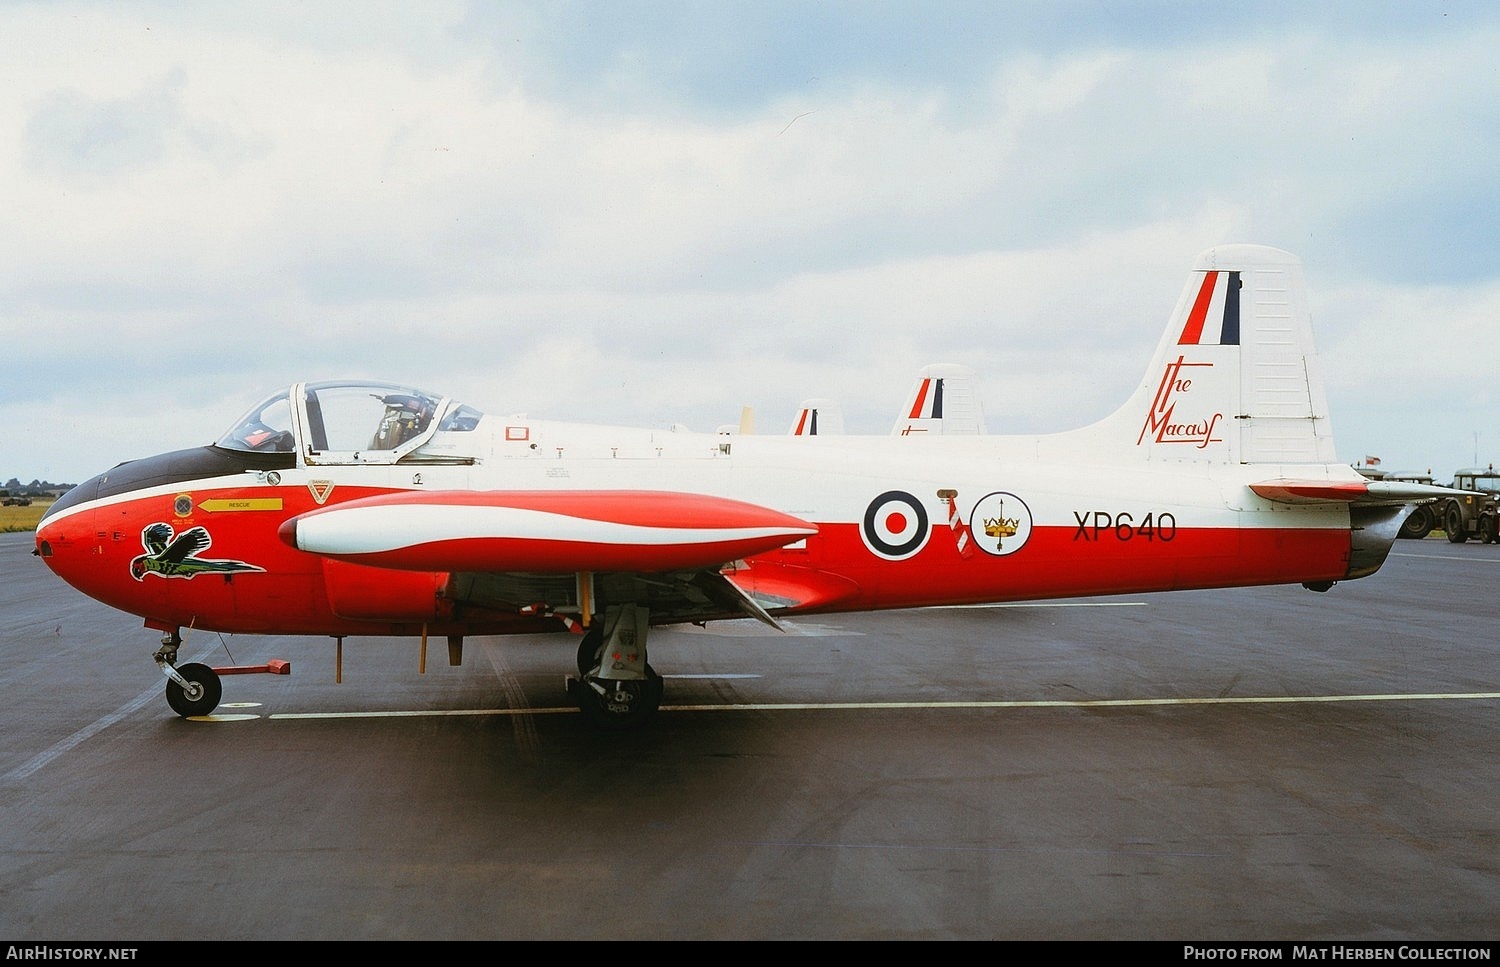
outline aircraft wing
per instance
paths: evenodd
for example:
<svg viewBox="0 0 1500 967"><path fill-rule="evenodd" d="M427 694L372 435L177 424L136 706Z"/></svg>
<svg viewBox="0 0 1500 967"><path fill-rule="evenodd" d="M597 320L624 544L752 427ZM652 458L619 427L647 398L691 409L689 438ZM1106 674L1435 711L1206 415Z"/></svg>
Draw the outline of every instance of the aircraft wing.
<svg viewBox="0 0 1500 967"><path fill-rule="evenodd" d="M1293 504L1342 503L1369 505L1401 505L1411 503L1421 503L1443 497L1461 495L1470 492L1441 486L1405 482L1366 480L1361 481L1278 478L1251 484L1250 489L1261 497L1278 502Z"/></svg>
<svg viewBox="0 0 1500 967"><path fill-rule="evenodd" d="M776 510L736 500L700 494L653 491L407 491L357 499L322 508L289 519L279 528L282 539L296 549L348 562L401 570L560 573L607 571L655 572L712 567L800 540L818 532L815 525Z"/></svg>
<svg viewBox="0 0 1500 967"><path fill-rule="evenodd" d="M588 598L636 601L650 606L653 616L670 621L749 616L779 627L760 600L776 608L829 597L813 576L801 588L783 578L775 586L782 594L769 596L742 575L731 581L738 560L815 535L817 526L771 508L709 495L655 491L409 491L358 499L304 513L282 524L281 539L297 549L335 561L396 570L449 572L448 593L461 604L518 611L540 601L588 605Z"/></svg>

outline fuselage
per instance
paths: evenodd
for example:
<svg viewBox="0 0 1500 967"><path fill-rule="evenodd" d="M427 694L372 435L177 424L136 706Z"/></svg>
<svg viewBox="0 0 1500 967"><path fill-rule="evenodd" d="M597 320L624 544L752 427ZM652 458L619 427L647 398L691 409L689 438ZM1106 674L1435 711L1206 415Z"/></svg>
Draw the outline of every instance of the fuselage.
<svg viewBox="0 0 1500 967"><path fill-rule="evenodd" d="M54 505L37 529L37 550L53 570L84 593L165 630L181 627L262 634L504 634L555 630L556 622L512 593L482 599L455 593L457 568L373 565L302 550L287 541L288 520L386 494L450 495L519 492L560 495L549 513L568 518L570 496L596 491L710 495L773 510L812 525L807 534L778 547L718 563L733 582L774 613L855 611L1263 584L1332 582L1353 576L1349 509L1343 505L1290 506L1259 499L1246 485L1267 470L1182 461L1092 461L1083 440L1066 434L1032 437L754 436L566 424L467 412L466 420L438 420L457 406L446 399L409 442L370 451L332 448L313 434L294 386L285 442L265 451L229 441L123 464L80 485ZM573 569L555 554L526 557L527 538L515 537L492 570L544 590ZM631 561L629 538L619 539L613 560ZM442 561L443 547L429 542L423 562ZM464 574L485 571L464 557ZM579 527L604 524L597 511ZM696 512L684 499L684 527Z"/></svg>

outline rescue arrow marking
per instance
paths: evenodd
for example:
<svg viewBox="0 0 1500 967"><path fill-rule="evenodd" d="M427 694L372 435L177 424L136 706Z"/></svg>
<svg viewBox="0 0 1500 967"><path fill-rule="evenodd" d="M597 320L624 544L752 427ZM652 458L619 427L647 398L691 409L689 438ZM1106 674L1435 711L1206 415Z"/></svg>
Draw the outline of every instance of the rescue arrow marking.
<svg viewBox="0 0 1500 967"><path fill-rule="evenodd" d="M232 511L281 511L283 507L283 498L214 498L205 500L199 503L198 508L203 511L208 513Z"/></svg>

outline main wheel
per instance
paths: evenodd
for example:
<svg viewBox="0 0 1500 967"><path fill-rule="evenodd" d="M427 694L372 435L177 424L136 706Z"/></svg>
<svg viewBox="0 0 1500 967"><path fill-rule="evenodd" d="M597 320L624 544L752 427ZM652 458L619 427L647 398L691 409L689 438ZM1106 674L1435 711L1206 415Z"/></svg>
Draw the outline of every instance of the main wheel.
<svg viewBox="0 0 1500 967"><path fill-rule="evenodd" d="M1431 531L1435 525L1431 512L1425 505L1420 505L1414 509L1402 524L1399 533L1399 538L1410 539L1424 539Z"/></svg>
<svg viewBox="0 0 1500 967"><path fill-rule="evenodd" d="M586 676L598 668L600 664L600 654L603 642L603 626L595 625L583 634L579 644L577 655L577 668L580 676Z"/></svg>
<svg viewBox="0 0 1500 967"><path fill-rule="evenodd" d="M170 678L166 686L166 698L173 711L184 717L210 714L218 705L222 695L222 684L216 672L208 666L198 663L189 663L177 667L177 672L189 683L186 689Z"/></svg>
<svg viewBox="0 0 1500 967"><path fill-rule="evenodd" d="M1448 540L1452 543L1463 543L1467 541L1468 536L1464 526L1463 515L1457 503L1450 503L1447 508L1444 520L1444 524Z"/></svg>
<svg viewBox="0 0 1500 967"><path fill-rule="evenodd" d="M573 682L574 697L581 710L598 726L611 730L622 730L637 727L654 715L659 707L664 689L663 678L647 663L645 680L603 680L594 675L585 675L583 679Z"/></svg>

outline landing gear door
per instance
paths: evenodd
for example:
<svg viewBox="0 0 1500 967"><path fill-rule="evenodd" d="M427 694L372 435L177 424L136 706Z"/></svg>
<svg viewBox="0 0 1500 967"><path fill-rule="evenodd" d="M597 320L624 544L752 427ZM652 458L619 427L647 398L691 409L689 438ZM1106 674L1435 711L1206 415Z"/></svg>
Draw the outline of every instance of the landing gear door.
<svg viewBox="0 0 1500 967"><path fill-rule="evenodd" d="M303 457L308 465L391 465L432 438L438 427L438 418L450 401L394 384L363 382L322 382L301 384L296 389L298 419L301 425L300 445Z"/></svg>

